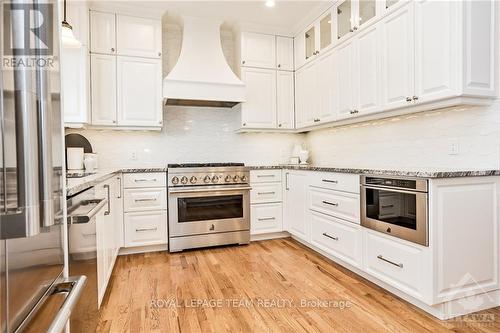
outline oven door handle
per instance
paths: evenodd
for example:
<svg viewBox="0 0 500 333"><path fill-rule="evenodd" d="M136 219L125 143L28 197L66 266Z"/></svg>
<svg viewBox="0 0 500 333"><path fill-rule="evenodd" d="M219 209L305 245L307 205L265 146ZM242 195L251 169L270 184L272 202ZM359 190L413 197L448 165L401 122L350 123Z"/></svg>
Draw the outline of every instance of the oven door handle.
<svg viewBox="0 0 500 333"><path fill-rule="evenodd" d="M211 188L209 189L205 188L185 189L169 189L169 193L172 194L193 193L209 192L230 191L243 191L250 190L253 188L249 186L245 186L247 187L243 187L223 188L224 187L218 188Z"/></svg>
<svg viewBox="0 0 500 333"><path fill-rule="evenodd" d="M429 193L416 190L402 190L394 188L386 187L369 186L365 185L361 185L361 187L367 189L380 190L388 192L393 192L411 194L422 194L426 195Z"/></svg>

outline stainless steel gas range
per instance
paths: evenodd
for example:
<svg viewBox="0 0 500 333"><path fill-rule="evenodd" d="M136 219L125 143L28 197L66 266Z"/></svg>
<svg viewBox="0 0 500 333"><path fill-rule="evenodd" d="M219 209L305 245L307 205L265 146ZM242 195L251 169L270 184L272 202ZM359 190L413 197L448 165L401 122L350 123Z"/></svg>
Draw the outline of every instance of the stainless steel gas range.
<svg viewBox="0 0 500 333"><path fill-rule="evenodd" d="M169 242L169 252L177 252L187 249L232 244L248 244L250 240L250 199L249 170L241 163L212 163L208 164L174 164L168 165L168 196Z"/></svg>

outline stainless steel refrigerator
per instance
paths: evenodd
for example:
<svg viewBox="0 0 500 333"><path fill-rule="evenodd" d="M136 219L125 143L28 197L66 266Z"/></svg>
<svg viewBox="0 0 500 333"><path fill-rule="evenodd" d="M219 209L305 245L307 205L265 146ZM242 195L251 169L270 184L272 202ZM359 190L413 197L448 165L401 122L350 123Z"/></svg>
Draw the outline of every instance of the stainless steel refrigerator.
<svg viewBox="0 0 500 333"><path fill-rule="evenodd" d="M59 332L63 327L85 281L84 277L63 279L64 256L63 223L63 136L61 122L59 56L59 29L58 5L57 1L1 1L0 42L2 68L0 79L0 262L0 332L32 331L37 332Z"/></svg>

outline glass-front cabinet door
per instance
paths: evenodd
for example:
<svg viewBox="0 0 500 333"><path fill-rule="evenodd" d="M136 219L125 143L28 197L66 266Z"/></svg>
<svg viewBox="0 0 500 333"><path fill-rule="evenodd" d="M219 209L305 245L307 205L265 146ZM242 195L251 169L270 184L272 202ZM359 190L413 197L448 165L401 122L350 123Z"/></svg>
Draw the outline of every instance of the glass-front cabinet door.
<svg viewBox="0 0 500 333"><path fill-rule="evenodd" d="M304 33L305 37L305 58L306 60L310 58L314 55L316 55L316 31L315 26L313 26Z"/></svg>
<svg viewBox="0 0 500 333"><path fill-rule="evenodd" d="M327 12L329 13L327 14L320 19L319 24L319 32L320 30L319 40L320 46L319 44L319 49L322 50L332 45L332 17L331 12Z"/></svg>
<svg viewBox="0 0 500 333"><path fill-rule="evenodd" d="M359 0L357 3L358 8L357 9L357 23L355 23L356 28L357 27L361 27L371 21L371 19L376 18L377 0Z"/></svg>
<svg viewBox="0 0 500 333"><path fill-rule="evenodd" d="M340 39L352 32L353 32L353 23L352 25L353 17L352 13L353 7L353 0L346 0L336 5L336 9L334 12L336 15L336 20L335 18L337 34L337 39Z"/></svg>

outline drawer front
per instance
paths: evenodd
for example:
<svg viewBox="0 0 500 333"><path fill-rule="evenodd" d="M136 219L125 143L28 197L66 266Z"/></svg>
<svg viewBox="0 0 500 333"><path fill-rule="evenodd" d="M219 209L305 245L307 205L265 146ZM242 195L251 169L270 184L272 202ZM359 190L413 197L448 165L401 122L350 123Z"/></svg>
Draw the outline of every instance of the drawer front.
<svg viewBox="0 0 500 333"><path fill-rule="evenodd" d="M161 187L166 187L166 173L162 172L157 172L155 173L128 173L124 174L124 188L140 188Z"/></svg>
<svg viewBox="0 0 500 333"><path fill-rule="evenodd" d="M360 208L359 195L342 192L328 190L310 187L309 189L310 199L309 207L311 210L326 214L346 220L359 224L360 222Z"/></svg>
<svg viewBox="0 0 500 333"><path fill-rule="evenodd" d="M147 211L152 210L163 210L167 209L166 194L166 188L151 188L147 189L124 189L124 211L127 212Z"/></svg>
<svg viewBox="0 0 500 333"><path fill-rule="evenodd" d="M356 267L361 267L362 253L362 231L360 226L325 215L314 212L310 212L311 230L311 243L326 252Z"/></svg>
<svg viewBox="0 0 500 333"><path fill-rule="evenodd" d="M272 203L270 204L263 204L251 205L251 234L261 234L275 232L279 232L283 231L282 218L282 203Z"/></svg>
<svg viewBox="0 0 500 333"><path fill-rule="evenodd" d="M250 173L250 182L253 183L274 182L280 182L282 181L281 176L281 170L279 169L275 170L271 169L272 170L251 170Z"/></svg>
<svg viewBox="0 0 500 333"><path fill-rule="evenodd" d="M423 263L424 259L424 252L416 247L412 247L391 239L387 236L382 236L372 231L367 230L365 235L364 260L365 270L377 278L409 294L418 298L422 298L423 294L423 282L425 277L423 275L424 267Z"/></svg>
<svg viewBox="0 0 500 333"><path fill-rule="evenodd" d="M347 192L354 193L360 193L360 176L355 174L330 173L328 172L315 172L310 174L310 185L316 187L334 190Z"/></svg>
<svg viewBox="0 0 500 333"><path fill-rule="evenodd" d="M251 185L252 189L250 193L250 200L251 204L260 203L282 202L282 183L258 183Z"/></svg>
<svg viewBox="0 0 500 333"><path fill-rule="evenodd" d="M127 213L124 214L125 236L125 247L144 246L162 244L167 244L167 234L166 230L167 218L166 211L159 211L155 212Z"/></svg>

